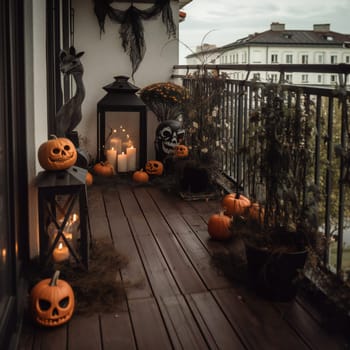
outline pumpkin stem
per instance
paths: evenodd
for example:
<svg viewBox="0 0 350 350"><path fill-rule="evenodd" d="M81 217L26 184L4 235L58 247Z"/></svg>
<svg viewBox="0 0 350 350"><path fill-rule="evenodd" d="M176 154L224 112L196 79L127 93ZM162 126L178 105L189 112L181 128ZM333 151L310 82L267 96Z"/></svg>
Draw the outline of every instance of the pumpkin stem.
<svg viewBox="0 0 350 350"><path fill-rule="evenodd" d="M57 280L59 279L60 271L58 270L56 270L49 284L49 286L57 286Z"/></svg>
<svg viewBox="0 0 350 350"><path fill-rule="evenodd" d="M53 139L57 139L57 136L53 134L52 133L49 137L49 140Z"/></svg>

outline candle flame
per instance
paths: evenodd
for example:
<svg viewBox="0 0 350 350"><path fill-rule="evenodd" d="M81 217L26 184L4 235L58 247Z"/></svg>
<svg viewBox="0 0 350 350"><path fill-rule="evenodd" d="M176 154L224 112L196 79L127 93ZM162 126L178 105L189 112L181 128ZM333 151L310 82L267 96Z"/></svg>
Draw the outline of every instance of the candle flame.
<svg viewBox="0 0 350 350"><path fill-rule="evenodd" d="M114 147L111 147L111 150L114 150Z"/></svg>
<svg viewBox="0 0 350 350"><path fill-rule="evenodd" d="M61 241L58 245L58 250L62 250L63 248L63 244Z"/></svg>
<svg viewBox="0 0 350 350"><path fill-rule="evenodd" d="M4 247L1 251L1 255L4 259L7 255L7 251Z"/></svg>

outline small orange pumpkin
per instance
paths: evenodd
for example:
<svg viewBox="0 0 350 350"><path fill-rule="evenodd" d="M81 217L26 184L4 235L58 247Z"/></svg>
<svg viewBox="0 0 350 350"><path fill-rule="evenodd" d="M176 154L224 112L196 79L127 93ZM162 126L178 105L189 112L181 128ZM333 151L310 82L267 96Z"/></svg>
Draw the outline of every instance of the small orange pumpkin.
<svg viewBox="0 0 350 350"><path fill-rule="evenodd" d="M93 175L89 172L87 172L86 175L85 181L87 186L91 186L93 183Z"/></svg>
<svg viewBox="0 0 350 350"><path fill-rule="evenodd" d="M112 165L108 162L99 162L94 165L93 169L96 174L99 175L106 177L109 177L113 175L114 174L114 170Z"/></svg>
<svg viewBox="0 0 350 350"><path fill-rule="evenodd" d="M132 178L135 182L143 183L147 183L149 180L149 176L147 172L143 171L143 169L141 169L139 170L134 172Z"/></svg>
<svg viewBox="0 0 350 350"><path fill-rule="evenodd" d="M188 157L189 153L188 147L185 145L180 144L175 147L175 157L178 158L184 158Z"/></svg>
<svg viewBox="0 0 350 350"><path fill-rule="evenodd" d="M221 240L226 240L232 237L231 225L232 219L224 214L225 213L221 212L218 214L214 214L209 218L208 223L208 232L210 236L214 239Z"/></svg>
<svg viewBox="0 0 350 350"><path fill-rule="evenodd" d="M145 171L150 175L159 175L159 176L163 174L164 167L162 162L155 160L148 160L145 166Z"/></svg>
<svg viewBox="0 0 350 350"><path fill-rule="evenodd" d="M51 171L64 170L69 168L75 164L77 159L77 152L75 147L73 143L67 138L62 137L58 138L54 135L51 135L49 140L41 144L38 150L38 159L40 164L43 169Z"/></svg>
<svg viewBox="0 0 350 350"><path fill-rule="evenodd" d="M36 322L43 326L49 327L53 327L61 325L69 321L73 314L75 303L74 293L70 285L65 281L59 279L60 270L55 272L52 279L48 278L40 281L33 287L30 294L32 315Z"/></svg>
<svg viewBox="0 0 350 350"><path fill-rule="evenodd" d="M250 200L246 197L239 193L230 193L232 194L228 194L223 198L222 202L222 206L225 210L225 214L231 216L243 216L247 214L248 209L251 205L251 204Z"/></svg>

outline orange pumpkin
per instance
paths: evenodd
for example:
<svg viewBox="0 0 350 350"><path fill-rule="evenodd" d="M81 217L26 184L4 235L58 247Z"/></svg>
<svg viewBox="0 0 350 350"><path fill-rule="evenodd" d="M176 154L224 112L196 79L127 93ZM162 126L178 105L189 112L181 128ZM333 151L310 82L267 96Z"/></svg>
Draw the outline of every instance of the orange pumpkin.
<svg viewBox="0 0 350 350"><path fill-rule="evenodd" d="M184 145L177 145L175 148L175 157L180 158L184 158L188 157L189 153L188 147Z"/></svg>
<svg viewBox="0 0 350 350"><path fill-rule="evenodd" d="M52 279L48 278L37 283L32 289L30 294L32 315L33 315L34 320L42 326L53 327L61 325L69 321L73 314L75 303L74 293L70 285L65 280L59 280L60 271L56 271Z"/></svg>
<svg viewBox="0 0 350 350"><path fill-rule="evenodd" d="M150 175L162 175L164 170L163 163L159 161L155 160L148 160L145 166L145 171Z"/></svg>
<svg viewBox="0 0 350 350"><path fill-rule="evenodd" d="M94 172L98 175L104 176L105 177L109 177L113 175L114 174L114 170L112 165L110 163L106 162L99 162L101 163L96 163L93 168Z"/></svg>
<svg viewBox="0 0 350 350"><path fill-rule="evenodd" d="M38 152L38 159L40 164L43 169L51 171L64 170L69 168L75 164L77 159L77 152L75 147L73 143L67 138L58 138L54 135L51 135L49 140L40 145Z"/></svg>
<svg viewBox="0 0 350 350"><path fill-rule="evenodd" d="M218 214L214 214L209 218L208 223L208 232L210 236L214 239L221 240L226 240L232 237L231 225L232 219L224 214L225 213L221 212Z"/></svg>
<svg viewBox="0 0 350 350"><path fill-rule="evenodd" d="M87 186L91 186L93 183L93 175L89 172L87 172L86 175L85 181Z"/></svg>
<svg viewBox="0 0 350 350"><path fill-rule="evenodd" d="M230 193L232 194L228 194L223 198L222 202L222 206L225 210L225 214L231 216L243 216L247 214L248 208L249 208L251 204L250 200L246 197L239 193Z"/></svg>
<svg viewBox="0 0 350 350"><path fill-rule="evenodd" d="M147 172L143 171L143 169L139 170L134 172L132 177L135 182L143 183L147 183L149 180L149 176Z"/></svg>

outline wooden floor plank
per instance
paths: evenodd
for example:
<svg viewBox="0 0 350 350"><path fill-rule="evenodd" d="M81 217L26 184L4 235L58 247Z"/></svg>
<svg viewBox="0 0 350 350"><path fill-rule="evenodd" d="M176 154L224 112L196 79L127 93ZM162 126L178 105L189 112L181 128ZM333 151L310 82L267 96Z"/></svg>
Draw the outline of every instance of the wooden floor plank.
<svg viewBox="0 0 350 350"><path fill-rule="evenodd" d="M171 296L181 293L161 253L157 244L156 244L144 218L139 216L134 216L129 218L129 219L141 259L143 263L154 294L161 296Z"/></svg>
<svg viewBox="0 0 350 350"><path fill-rule="evenodd" d="M118 349L127 350L132 350L136 349L136 346L130 319L128 312L120 312L122 313L108 314L102 314L101 317L102 342L103 346L103 350L114 350Z"/></svg>
<svg viewBox="0 0 350 350"><path fill-rule="evenodd" d="M104 195L107 213L109 219L113 241L117 251L121 252L127 258L128 262L126 266L121 269L121 273L122 279L125 284L125 288L128 299L152 297L152 291L150 286L139 254L133 237L127 217L124 215L118 192L116 191L110 191Z"/></svg>
<svg viewBox="0 0 350 350"><path fill-rule="evenodd" d="M218 304L217 304L210 292L193 294L186 297L191 309L199 323L203 333L206 337L211 349L230 350L234 349L236 350L245 349L240 339L224 315Z"/></svg>
<svg viewBox="0 0 350 350"><path fill-rule="evenodd" d="M346 349L350 346L349 340L337 334L330 333L329 330L322 327L301 307L299 303L295 301L289 305L282 304L282 303L275 305L280 311L283 316L283 319L286 320L295 331L308 345L311 349L320 350L326 350L330 349L335 350Z"/></svg>
<svg viewBox="0 0 350 350"><path fill-rule="evenodd" d="M263 300L254 298L249 298L246 293L239 294L233 289L215 290L213 293L224 312L239 335L247 348L252 350L259 349L264 350L275 349L296 350L294 349L303 350L308 348L291 330L288 324L281 319L280 315L276 312L271 304ZM278 336L276 336L276 330L278 330Z"/></svg>
<svg viewBox="0 0 350 350"><path fill-rule="evenodd" d="M147 299L139 299L131 300L129 304L132 322L135 333L137 348L141 350L160 349L164 350L173 349L166 329L156 302L152 297Z"/></svg>
<svg viewBox="0 0 350 350"><path fill-rule="evenodd" d="M93 186L88 189L87 193L88 199L88 206L89 218L92 236L93 239L100 239L107 240L111 239L108 221L106 215L103 198L102 192L104 187L98 186Z"/></svg>
<svg viewBox="0 0 350 350"><path fill-rule="evenodd" d="M201 277L208 289L226 288L232 286L230 281L222 274L220 274L219 270L213 268L212 260L208 251L201 243L197 236L194 233L181 216L175 214L171 215L167 215L166 219L169 225L171 226L174 233L198 273Z"/></svg>
<svg viewBox="0 0 350 350"><path fill-rule="evenodd" d="M61 350L67 348L67 326L66 324L59 327L51 328L37 328L33 348L33 350L40 350L44 349Z"/></svg>
<svg viewBox="0 0 350 350"><path fill-rule="evenodd" d="M194 269L191 263L176 239L162 215L147 192L139 188L135 193L139 203L143 210L145 216L154 236L155 236L170 269L181 289L184 294L205 291L206 289L203 283Z"/></svg>
<svg viewBox="0 0 350 350"><path fill-rule="evenodd" d="M173 296L171 297L159 298L159 303L162 315L164 319L174 347L176 349L180 349L203 350L208 348L208 345L205 341L196 321L187 304L183 296Z"/></svg>
<svg viewBox="0 0 350 350"><path fill-rule="evenodd" d="M68 350L102 350L100 328L99 315L95 314L90 316L82 315L75 316L70 320L68 332Z"/></svg>

